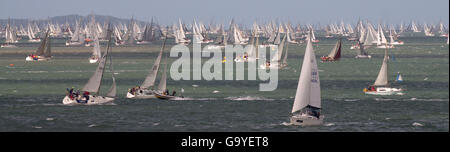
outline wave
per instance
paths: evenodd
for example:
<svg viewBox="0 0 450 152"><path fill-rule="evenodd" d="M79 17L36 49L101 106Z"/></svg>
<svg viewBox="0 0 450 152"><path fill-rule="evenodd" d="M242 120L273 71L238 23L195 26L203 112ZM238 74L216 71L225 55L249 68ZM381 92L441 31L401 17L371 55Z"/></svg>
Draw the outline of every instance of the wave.
<svg viewBox="0 0 450 152"><path fill-rule="evenodd" d="M335 123L326 123L328 124L324 124L324 126L335 126Z"/></svg>
<svg viewBox="0 0 450 152"><path fill-rule="evenodd" d="M415 98L411 98L409 99L405 99L405 101L449 101L449 99L438 99L440 98L432 99L421 99Z"/></svg>
<svg viewBox="0 0 450 152"><path fill-rule="evenodd" d="M260 100L269 101L273 101L274 99L265 98L263 97L258 97L246 96L244 97L229 97L225 98L226 100L241 101L251 101Z"/></svg>
<svg viewBox="0 0 450 152"><path fill-rule="evenodd" d="M293 124L289 122L283 122L279 125L288 126L292 126Z"/></svg>

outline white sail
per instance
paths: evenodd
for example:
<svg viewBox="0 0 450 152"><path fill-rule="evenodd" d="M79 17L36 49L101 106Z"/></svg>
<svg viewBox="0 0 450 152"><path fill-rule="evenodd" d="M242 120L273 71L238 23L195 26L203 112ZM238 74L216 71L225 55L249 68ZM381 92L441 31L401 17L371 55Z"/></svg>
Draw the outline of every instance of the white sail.
<svg viewBox="0 0 450 152"><path fill-rule="evenodd" d="M382 65L380 69L379 73L376 80L374 84L376 86L384 86L388 85L388 57L387 53L388 55L387 49L385 49L385 54Z"/></svg>
<svg viewBox="0 0 450 152"><path fill-rule="evenodd" d="M95 72L84 86L82 89L82 91L93 92L98 93L98 91L100 87L106 62L108 52L106 50L106 52L100 59L100 61L97 68Z"/></svg>
<svg viewBox="0 0 450 152"><path fill-rule="evenodd" d="M101 55L100 45L99 43L98 34L94 34L94 43L93 52L93 56L100 57Z"/></svg>
<svg viewBox="0 0 450 152"><path fill-rule="evenodd" d="M160 63L162 56L166 41L167 37L164 41L163 46L160 51L159 54L152 67L143 83L141 85L142 88L146 88L154 86L154 85L159 68L160 64Z"/></svg>
<svg viewBox="0 0 450 152"><path fill-rule="evenodd" d="M163 70L162 76L160 82L158 86L158 90L163 91L167 90L166 89L167 73L167 62L166 64L167 59L166 58L165 63L166 63L164 67L164 72Z"/></svg>
<svg viewBox="0 0 450 152"><path fill-rule="evenodd" d="M283 39L279 45L278 46L278 51L274 53L277 53L273 56L272 61L277 62L279 62L281 59L283 51L284 45L285 45L286 35L283 37Z"/></svg>
<svg viewBox="0 0 450 152"><path fill-rule="evenodd" d="M311 38L306 38L309 39L308 40L304 58L297 88L296 96L295 97L293 106L292 113L294 113L302 109L308 105L310 105L314 107L321 108L320 89L320 83L318 70L314 51L312 46ZM308 36L308 37L312 37L311 36L311 32Z"/></svg>

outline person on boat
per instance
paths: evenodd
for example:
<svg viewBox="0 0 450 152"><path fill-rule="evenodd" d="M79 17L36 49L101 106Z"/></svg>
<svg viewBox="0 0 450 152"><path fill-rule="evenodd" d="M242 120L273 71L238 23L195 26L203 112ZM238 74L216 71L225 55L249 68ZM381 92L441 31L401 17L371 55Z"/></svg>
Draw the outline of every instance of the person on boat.
<svg viewBox="0 0 450 152"><path fill-rule="evenodd" d="M89 99L89 94L91 94L87 91L86 90L83 94L83 96L86 100L86 103Z"/></svg>
<svg viewBox="0 0 450 152"><path fill-rule="evenodd" d="M164 93L164 95L169 95L169 90L167 88Z"/></svg>
<svg viewBox="0 0 450 152"><path fill-rule="evenodd" d="M175 96L176 92L177 91L173 90L172 95L173 96Z"/></svg>
<svg viewBox="0 0 450 152"><path fill-rule="evenodd" d="M375 87L372 85L371 84L368 88L369 91L376 91Z"/></svg>

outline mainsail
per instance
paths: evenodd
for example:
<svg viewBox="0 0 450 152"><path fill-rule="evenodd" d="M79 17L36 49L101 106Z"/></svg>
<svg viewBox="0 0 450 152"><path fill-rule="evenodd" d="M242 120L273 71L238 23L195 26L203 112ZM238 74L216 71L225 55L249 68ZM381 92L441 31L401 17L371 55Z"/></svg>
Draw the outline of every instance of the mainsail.
<svg viewBox="0 0 450 152"><path fill-rule="evenodd" d="M167 73L167 56L166 59L164 61L165 65L164 66L164 70L162 74L162 76L160 80L160 82L158 86L158 90L162 91L162 92L166 90Z"/></svg>
<svg viewBox="0 0 450 152"><path fill-rule="evenodd" d="M387 64L388 60L388 52L386 48L385 51L385 55L383 61L383 63L380 70L376 80L374 84L376 86L387 86L388 84L388 62Z"/></svg>
<svg viewBox="0 0 450 152"><path fill-rule="evenodd" d="M37 56L41 56L50 57L51 55L50 41L49 34L49 30L47 30L44 40L42 41L40 47L36 50L36 54Z"/></svg>
<svg viewBox="0 0 450 152"><path fill-rule="evenodd" d="M163 46L162 47L157 58L154 63L152 67L152 70L149 71L149 73L144 81L141 85L142 89L143 88L153 87L156 79L157 74L159 69L160 63L162 56L165 45L167 38L167 36L164 40Z"/></svg>
<svg viewBox="0 0 450 152"><path fill-rule="evenodd" d="M279 45L278 46L278 50L279 51L275 52L275 54L272 59L272 61L277 62L279 62L281 59L283 51L284 45L285 45L286 35L283 37L283 39Z"/></svg>
<svg viewBox="0 0 450 152"><path fill-rule="evenodd" d="M321 108L320 89L320 83L318 69L314 51L312 47L311 36L311 32L310 32L307 39L308 40L302 67L296 94L293 106L292 113L298 112L300 110L304 108L308 105L319 108Z"/></svg>
<svg viewBox="0 0 450 152"><path fill-rule="evenodd" d="M340 58L341 56L341 48L342 38L340 37L336 43L333 49L329 54L328 57L332 58L336 60Z"/></svg>

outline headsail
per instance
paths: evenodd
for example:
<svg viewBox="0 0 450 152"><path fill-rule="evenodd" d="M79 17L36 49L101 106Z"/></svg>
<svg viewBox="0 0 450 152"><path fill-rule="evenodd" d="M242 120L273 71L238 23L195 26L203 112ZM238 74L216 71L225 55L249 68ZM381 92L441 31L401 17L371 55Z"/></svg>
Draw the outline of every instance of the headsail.
<svg viewBox="0 0 450 152"><path fill-rule="evenodd" d="M380 70L376 80L374 84L376 86L384 86L388 85L388 63L387 65L388 59L388 52L386 48L385 51L385 55L383 61L383 63Z"/></svg>

